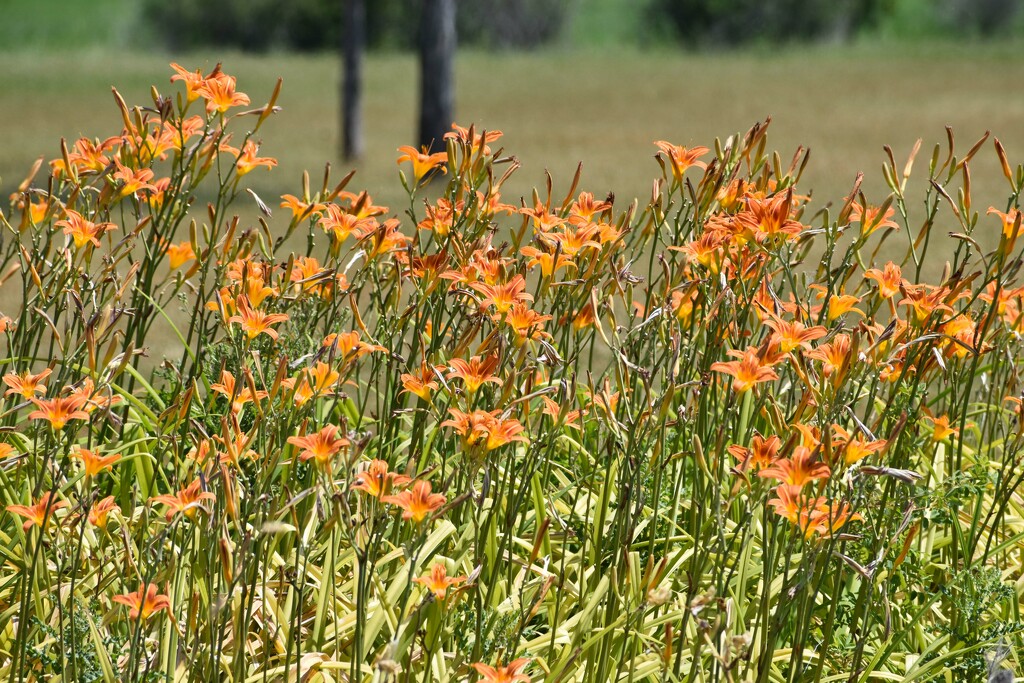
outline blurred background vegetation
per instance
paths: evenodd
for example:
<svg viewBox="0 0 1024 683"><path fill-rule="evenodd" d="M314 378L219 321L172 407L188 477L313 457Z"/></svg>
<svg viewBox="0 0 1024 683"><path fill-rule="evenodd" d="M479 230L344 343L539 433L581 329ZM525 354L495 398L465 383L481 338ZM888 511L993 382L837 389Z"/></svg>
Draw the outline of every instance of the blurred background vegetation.
<svg viewBox="0 0 1024 683"><path fill-rule="evenodd" d="M681 46L692 50L815 41L834 42L860 40L1010 37L1024 34L1024 0L464 0L456 4L459 45L489 49L531 49L553 44L578 48L626 45L638 47ZM91 0L84 2L61 0L3 0L4 21L0 23L0 50L110 48L151 48L155 43L173 51L215 47L257 52L276 50L312 52L336 49L342 32L342 0L129 0ZM371 49L398 51L413 49L421 0L373 0L367 3L368 43Z"/></svg>
<svg viewBox="0 0 1024 683"><path fill-rule="evenodd" d="M887 143L903 158L919 136L927 149L945 139L944 126L952 124L965 147L989 129L999 136L1016 162L1024 152L1024 97L1018 85L1024 78L1024 0L457 0L456 121L504 130L506 147L523 161L523 169L506 188L508 200L516 202L552 172L557 188L567 186L579 161L584 163L583 186L600 195L614 190L623 202L649 195L655 167L653 139L703 146L773 116L771 142L787 159L800 144L813 149L804 184L822 199L841 200L859 171L865 171L869 199L880 202L886 192L879 171ZM0 0L4 21L0 21L0 123L5 134L0 153L0 192L11 193L37 156L57 157L60 137L116 135L119 122L108 88L118 86L130 103L147 103L150 83L168 91L169 60L208 70L221 60L256 104L267 98L278 75L284 77L280 116L263 130L263 152L280 160L277 171L252 173L251 184L270 202L279 194L296 191L303 168L317 176L327 161L342 171L358 167L357 184L397 212L405 205L395 166L396 146L415 143L417 73L415 50L421 0L367 0L368 45L364 97L366 153L359 163L342 162L338 153L342 0ZM995 162L986 157L973 166L977 204L1002 197L1004 181Z"/></svg>

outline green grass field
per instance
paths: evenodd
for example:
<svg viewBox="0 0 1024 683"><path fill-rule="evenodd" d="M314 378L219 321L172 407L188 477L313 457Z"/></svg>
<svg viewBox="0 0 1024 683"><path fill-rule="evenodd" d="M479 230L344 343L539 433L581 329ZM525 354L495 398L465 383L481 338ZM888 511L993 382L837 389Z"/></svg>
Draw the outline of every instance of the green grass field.
<svg viewBox="0 0 1024 683"><path fill-rule="evenodd" d="M886 143L903 159L919 136L924 139L923 162L950 124L964 150L987 129L1000 138L1014 159L1024 152L1024 97L1013 94L1024 73L1013 43L986 47L941 45L820 47L724 55L696 55L674 52L550 51L528 54L461 53L458 60L457 121L505 131L505 144L524 164L507 195L526 195L550 170L558 187L567 185L578 161L584 163L584 185L596 193L614 191L620 200L649 195L651 179L658 173L652 140L665 139L684 145L709 144L771 115L773 144L786 156L802 144L813 150L804 185L822 196L843 197L858 171L868 172L867 197L880 202L884 193L879 171ZM150 55L89 50L81 54L20 52L5 54L6 69L0 76L0 121L4 122L0 169L3 190L13 189L36 156L56 157L61 137L108 136L121 126L108 87L117 86L129 101L145 101L150 83L167 83L169 60L208 68L221 59L256 103L268 96L278 75L284 78L281 114L265 128L263 152L283 159L275 173L255 172L258 191L270 197L296 189L304 167L317 177L327 161L340 173L350 168L337 155L339 61L334 56ZM372 55L367 63L365 107L367 150L356 184L397 207L402 193L396 179L395 148L413 141L416 103L415 60L408 55ZM975 203L984 208L1003 192L1004 184L993 154L987 153L974 165Z"/></svg>

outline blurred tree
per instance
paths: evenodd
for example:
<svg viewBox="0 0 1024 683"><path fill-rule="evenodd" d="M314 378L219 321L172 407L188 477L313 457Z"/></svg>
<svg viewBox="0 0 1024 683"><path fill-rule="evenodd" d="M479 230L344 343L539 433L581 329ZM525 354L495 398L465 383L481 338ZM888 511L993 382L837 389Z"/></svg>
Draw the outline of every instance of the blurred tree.
<svg viewBox="0 0 1024 683"><path fill-rule="evenodd" d="M164 0L144 0L142 16L172 50L182 50L210 46L221 48L236 48L248 51L263 51L276 47L285 47L298 50L334 49L339 39L337 28L341 23L341 4L336 0L292 0L285 4L277 0L177 0L171 3Z"/></svg>
<svg viewBox="0 0 1024 683"><path fill-rule="evenodd" d="M1024 0L649 0L648 8L649 22L652 27L671 25L677 38L690 47L715 46L732 46L758 42L773 43L815 40L843 40L860 33L879 30L883 33L899 36L975 35L986 36L1017 31L1022 27L1019 19Z"/></svg>
<svg viewBox="0 0 1024 683"><path fill-rule="evenodd" d="M336 50L344 27L344 0L204 0L140 0L143 5L142 18L165 44L175 50L209 46L257 51L279 48L305 51ZM575 9L592 0L473 0L455 4L459 43L496 48L534 48L558 39ZM364 38L365 47L405 50L416 49L414 41L424 0L364 0L366 28Z"/></svg>
<svg viewBox="0 0 1024 683"><path fill-rule="evenodd" d="M341 103L342 157L347 160L360 158L363 153L361 102L362 88L362 60L366 37L366 10L364 0L344 0L345 8L342 32L343 38L341 43L343 67L341 87Z"/></svg>
<svg viewBox="0 0 1024 683"><path fill-rule="evenodd" d="M946 3L951 25L982 36L990 36L1010 32L1014 27L1015 20L1019 16L1022 4L1021 0L947 0Z"/></svg>
<svg viewBox="0 0 1024 683"><path fill-rule="evenodd" d="M421 146L436 151L444 147L443 137L450 129L453 118L454 86L454 59L456 44L455 0L423 0L419 36L420 80L420 107L418 141Z"/></svg>
<svg viewBox="0 0 1024 683"><path fill-rule="evenodd" d="M657 21L669 20L681 40L690 46L719 45L730 46L758 42L779 42L828 38L843 39L853 32L866 14L863 10L866 6L874 4L873 0L701 0L652 0L653 18Z"/></svg>
<svg viewBox="0 0 1024 683"><path fill-rule="evenodd" d="M580 0L473 0L458 4L457 14L457 31L460 42L502 49L533 49L558 40L567 26L573 9L588 10Z"/></svg>

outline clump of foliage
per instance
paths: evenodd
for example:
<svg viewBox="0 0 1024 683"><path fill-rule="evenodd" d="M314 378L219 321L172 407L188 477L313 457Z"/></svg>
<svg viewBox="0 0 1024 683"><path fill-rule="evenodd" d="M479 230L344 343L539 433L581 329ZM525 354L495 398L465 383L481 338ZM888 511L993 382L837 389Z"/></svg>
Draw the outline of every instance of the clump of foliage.
<svg viewBox="0 0 1024 683"><path fill-rule="evenodd" d="M677 40L690 47L724 47L763 43L773 44L790 42L846 40L860 35L901 37L967 37L1020 35L1024 4L1019 0L835 0L828 2L813 0L651 0L646 9L648 22L657 34L664 34L666 26Z"/></svg>
<svg viewBox="0 0 1024 683"><path fill-rule="evenodd" d="M454 126L443 153L399 150L408 206L401 216L329 176L282 197L279 212L245 187L246 175L275 167L257 143L281 89L256 109L220 67L207 74L175 66L175 92L134 108L116 96L120 122L113 136L66 143L42 177L37 166L11 199L0 242L0 276L9 314L2 317L5 398L1 436L0 676L7 680L184 681L692 681L960 680L1016 667L1024 548L1021 233L1023 171L994 143L1010 190L1008 202L982 216L972 201L969 165L988 140L958 152L952 134L922 162L917 147L903 164L890 153L883 168L890 195L869 202L856 181L848 197L815 210L798 186L807 153L799 149L788 166L767 148L767 121L707 148L657 142L660 173L645 204L582 192L578 173L563 195L552 182L516 207L500 195L517 162L498 147L502 133ZM923 163L928 181L923 197L906 197L907 180ZM937 282L921 281L938 244L947 263ZM243 201L259 207L258 219L242 220L234 208Z"/></svg>
<svg viewBox="0 0 1024 683"><path fill-rule="evenodd" d="M184 0L171 4L155 0L144 0L142 15L144 25L170 47L180 49L214 46L220 49L232 47L249 51L263 51L276 48L301 51L334 50L340 43L343 32L343 3L336 0L294 0L284 3L274 0ZM456 5L456 18L460 44L497 48L531 48L550 43L558 38L571 15L571 0L476 0ZM365 39L371 47L409 50L416 46L419 33L419 17L423 3L419 0L367 0L365 4L367 25Z"/></svg>

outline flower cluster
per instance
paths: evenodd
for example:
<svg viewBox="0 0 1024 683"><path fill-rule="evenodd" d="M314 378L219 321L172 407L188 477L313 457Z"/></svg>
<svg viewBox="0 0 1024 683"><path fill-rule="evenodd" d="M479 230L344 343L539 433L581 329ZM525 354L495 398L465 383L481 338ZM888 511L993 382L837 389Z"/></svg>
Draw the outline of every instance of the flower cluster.
<svg viewBox="0 0 1024 683"><path fill-rule="evenodd" d="M918 150L899 169L891 153L884 168L890 196L869 204L857 181L845 200L819 207L797 189L807 152L799 150L788 168L766 149L767 122L709 148L655 142L661 172L646 203L584 190L579 173L558 193L552 181L526 199L502 195L519 162L502 150L503 133L454 125L440 154L401 146L397 162L409 208L401 215L328 173L269 204L244 185L247 174L278 165L261 151L259 131L274 114L281 83L257 109L219 65L207 74L173 65L173 93L132 108L115 95L120 121L113 136L65 143L42 178L39 165L12 196L0 241L6 391L0 443L6 563L0 571L0 673L18 681L103 675L106 680L467 680L822 680L925 677L952 662L968 673L985 643L1021 632L1012 618L1024 546L1020 521L1024 406L1019 377L1024 304L1018 245L1024 172L994 146L1012 195L1006 207L982 216L972 207L969 165L984 145L932 156L924 202L918 208L904 196ZM928 253L952 224L945 263Z"/></svg>

